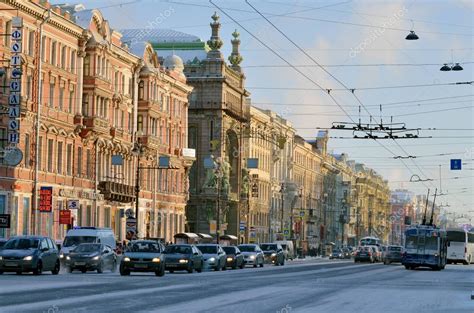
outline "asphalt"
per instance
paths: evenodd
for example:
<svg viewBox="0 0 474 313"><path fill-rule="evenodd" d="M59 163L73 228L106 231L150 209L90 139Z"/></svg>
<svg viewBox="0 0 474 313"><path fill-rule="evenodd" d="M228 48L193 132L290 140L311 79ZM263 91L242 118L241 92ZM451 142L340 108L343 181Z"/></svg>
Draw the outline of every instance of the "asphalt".
<svg viewBox="0 0 474 313"><path fill-rule="evenodd" d="M0 312L199 312L275 312L279 313L302 312L441 312L474 313L474 300L470 299L474 286L474 266L450 265L444 271L416 270L405 270L401 265L363 264L336 260L314 259L288 262L283 266L267 265L263 268L254 268L189 274L185 272L166 273L164 277L141 273L123 277L116 273L62 273L56 276L45 274L41 276L6 274L0 275Z"/></svg>

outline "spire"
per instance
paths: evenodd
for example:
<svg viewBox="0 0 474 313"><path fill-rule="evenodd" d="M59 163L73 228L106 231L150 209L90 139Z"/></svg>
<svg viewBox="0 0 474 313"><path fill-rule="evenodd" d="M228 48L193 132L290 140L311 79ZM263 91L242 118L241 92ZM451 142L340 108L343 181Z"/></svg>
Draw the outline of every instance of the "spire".
<svg viewBox="0 0 474 313"><path fill-rule="evenodd" d="M240 34L239 34L236 29L232 34L233 38L231 41L232 45L232 52L228 59L231 64L233 69L240 72L241 71L240 64L242 62L243 58L240 54L239 50L240 42L241 42L239 38Z"/></svg>
<svg viewBox="0 0 474 313"><path fill-rule="evenodd" d="M210 25L212 30L212 34L210 39L207 41L207 45L212 49L208 52L208 58L215 58L222 59L223 57L219 49L222 47L223 43L219 36L219 30L221 25L219 22L220 17L216 14L218 13L216 11L212 17L213 21Z"/></svg>

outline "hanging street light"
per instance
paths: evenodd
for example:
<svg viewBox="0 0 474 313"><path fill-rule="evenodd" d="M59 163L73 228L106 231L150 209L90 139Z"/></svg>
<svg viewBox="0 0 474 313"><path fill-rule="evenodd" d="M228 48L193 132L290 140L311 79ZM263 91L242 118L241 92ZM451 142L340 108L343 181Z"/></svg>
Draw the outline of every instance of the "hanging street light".
<svg viewBox="0 0 474 313"><path fill-rule="evenodd" d="M453 71L461 71L463 70L462 65L461 67L459 63L455 63L455 64L452 68Z"/></svg>
<svg viewBox="0 0 474 313"><path fill-rule="evenodd" d="M451 71L451 67L449 66L445 63L440 69L440 71Z"/></svg>
<svg viewBox="0 0 474 313"><path fill-rule="evenodd" d="M408 40L418 40L419 38L413 30L412 29L408 35L407 35L405 39Z"/></svg>

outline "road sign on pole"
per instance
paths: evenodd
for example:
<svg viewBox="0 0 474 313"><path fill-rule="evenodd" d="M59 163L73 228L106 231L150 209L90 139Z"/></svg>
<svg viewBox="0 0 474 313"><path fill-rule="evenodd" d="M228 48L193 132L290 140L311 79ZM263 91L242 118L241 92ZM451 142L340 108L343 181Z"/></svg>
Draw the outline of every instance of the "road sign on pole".
<svg viewBox="0 0 474 313"><path fill-rule="evenodd" d="M460 159L451 159L450 162L450 169L453 170L461 170L462 168L462 160Z"/></svg>

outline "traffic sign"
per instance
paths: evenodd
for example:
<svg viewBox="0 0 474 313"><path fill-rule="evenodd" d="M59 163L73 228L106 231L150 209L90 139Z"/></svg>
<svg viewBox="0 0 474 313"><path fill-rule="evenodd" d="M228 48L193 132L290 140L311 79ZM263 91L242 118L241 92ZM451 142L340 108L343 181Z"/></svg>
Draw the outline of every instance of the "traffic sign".
<svg viewBox="0 0 474 313"><path fill-rule="evenodd" d="M305 211L301 210L299 215L301 216L299 217L304 217L305 215Z"/></svg>
<svg viewBox="0 0 474 313"><path fill-rule="evenodd" d="M22 161L23 157L23 153L19 148L13 147L14 148L9 148L5 149L5 153L4 160L9 166L15 166L19 164Z"/></svg>
<svg viewBox="0 0 474 313"><path fill-rule="evenodd" d="M10 228L10 214L0 214L0 228Z"/></svg>
<svg viewBox="0 0 474 313"><path fill-rule="evenodd" d="M462 168L462 160L460 159L451 159L450 162L450 166L451 170L461 170Z"/></svg>
<svg viewBox="0 0 474 313"><path fill-rule="evenodd" d="M243 231L247 228L245 226L241 225L240 224L240 229L239 227L240 231Z"/></svg>
<svg viewBox="0 0 474 313"><path fill-rule="evenodd" d="M67 203L67 207L69 210L74 209L79 209L80 203L79 205L79 200L68 200Z"/></svg>

